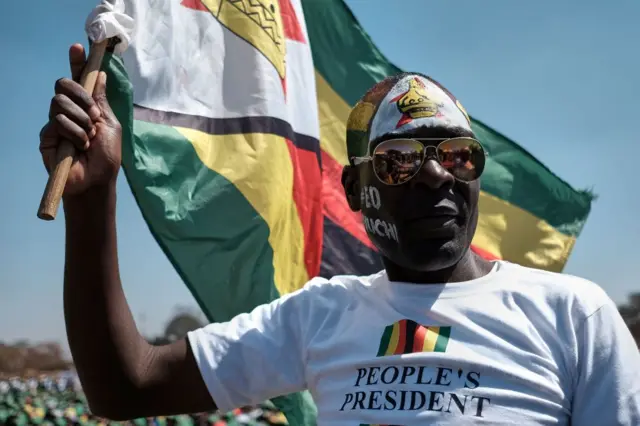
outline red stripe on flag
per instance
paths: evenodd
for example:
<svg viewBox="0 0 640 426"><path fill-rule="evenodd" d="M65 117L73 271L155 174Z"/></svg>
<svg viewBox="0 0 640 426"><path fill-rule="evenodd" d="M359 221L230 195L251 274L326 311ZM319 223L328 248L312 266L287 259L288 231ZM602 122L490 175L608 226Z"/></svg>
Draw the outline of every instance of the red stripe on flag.
<svg viewBox="0 0 640 426"><path fill-rule="evenodd" d="M471 250L483 258L487 260L500 260L500 257L497 256L486 250L474 245L471 245Z"/></svg>
<svg viewBox="0 0 640 426"><path fill-rule="evenodd" d="M293 173L293 196L304 233L304 251L305 267L310 278L319 275L322 253L323 224L322 205L322 175L316 152L297 148L288 138L287 143L292 163Z"/></svg>
<svg viewBox="0 0 640 426"><path fill-rule="evenodd" d="M188 8L200 11L208 11L208 10L204 4L199 0L182 0L181 5Z"/></svg>
<svg viewBox="0 0 640 426"><path fill-rule="evenodd" d="M413 348L412 347L413 353L418 353L423 351L424 343L427 331L426 327L417 324L416 330L414 335Z"/></svg>
<svg viewBox="0 0 640 426"><path fill-rule="evenodd" d="M332 221L353 236L364 245L374 250L374 246L368 237L364 228L361 213L351 211L348 205L341 182L341 178L343 166L322 150L323 188L322 186L323 194L324 214Z"/></svg>
<svg viewBox="0 0 640 426"><path fill-rule="evenodd" d="M306 43L303 32L294 8L293 7L290 0L279 0L280 12L284 29L285 38L299 42Z"/></svg>
<svg viewBox="0 0 640 426"><path fill-rule="evenodd" d="M303 31L294 8L290 0L279 0L280 11L281 19L282 17L283 30L285 38L291 40L306 43ZM181 5L188 8L200 11L209 11L209 9L203 4L201 0L182 0Z"/></svg>
<svg viewBox="0 0 640 426"><path fill-rule="evenodd" d="M407 320L400 320L398 323L398 327L399 335L397 345L394 349L394 354L404 354L405 342L407 338L406 334L407 324Z"/></svg>

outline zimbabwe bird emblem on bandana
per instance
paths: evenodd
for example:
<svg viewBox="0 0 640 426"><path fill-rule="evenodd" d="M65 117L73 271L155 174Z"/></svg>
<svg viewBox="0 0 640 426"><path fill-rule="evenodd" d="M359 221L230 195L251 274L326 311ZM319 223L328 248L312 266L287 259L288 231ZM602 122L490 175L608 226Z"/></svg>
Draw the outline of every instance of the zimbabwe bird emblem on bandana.
<svg viewBox="0 0 640 426"><path fill-rule="evenodd" d="M409 86L407 91L392 99L391 103L395 102L399 111L403 114L396 126L398 128L407 123L417 118L438 117L442 115L439 110L439 107L445 106L441 103L437 103L430 98L426 87L418 78L414 78L409 81Z"/></svg>

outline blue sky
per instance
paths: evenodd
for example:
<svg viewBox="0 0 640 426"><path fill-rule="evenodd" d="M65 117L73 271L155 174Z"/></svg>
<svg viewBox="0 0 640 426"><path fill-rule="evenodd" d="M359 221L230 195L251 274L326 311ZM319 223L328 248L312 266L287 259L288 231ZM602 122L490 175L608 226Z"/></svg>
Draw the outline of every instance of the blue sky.
<svg viewBox="0 0 640 426"><path fill-rule="evenodd" d="M640 58L638 54L640 3L631 0L566 2L543 0L533 2L460 0L453 2L425 0L346 0L382 52L401 68L423 72L435 77L458 96L471 114L516 140L576 188L592 187L600 195L564 271L596 281L619 303L632 291L640 291L640 270L637 266L640 200L635 184L638 180L638 134ZM0 44L5 59L0 64L1 99L0 116L4 153L0 158L0 196L3 214L0 223L0 340L28 339L65 341L62 302L64 224L61 217L54 222L41 222L35 215L46 178L37 147L39 130L45 121L55 79L68 75L67 47L73 42L84 41L83 22L97 0L38 0L34 2L5 2L0 19ZM121 273L125 289L142 331L157 333L177 305L195 306L194 301L150 235L123 177L119 183L118 227Z"/></svg>

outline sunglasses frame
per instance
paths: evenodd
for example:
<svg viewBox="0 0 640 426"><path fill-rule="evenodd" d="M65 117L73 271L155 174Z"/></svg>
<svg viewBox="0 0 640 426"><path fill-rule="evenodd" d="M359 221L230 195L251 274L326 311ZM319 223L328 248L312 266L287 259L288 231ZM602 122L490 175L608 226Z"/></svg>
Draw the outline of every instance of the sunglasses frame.
<svg viewBox="0 0 640 426"><path fill-rule="evenodd" d="M442 164L438 155L438 148L443 144L448 141L461 139L473 141L480 146L484 154L485 158L488 157L488 153L482 144L477 139L470 137L435 138L408 138L398 138L388 139L381 142L375 147L373 151L381 145L390 142L400 140L410 140L420 143L423 147L423 157L421 160L421 165L413 175L406 180L400 183L389 183L382 180L378 175L374 167L374 173L377 179L382 183L388 186L397 186L405 184L415 177L420 171L428 159L433 158L442 166ZM351 157L351 160L354 166L360 165L366 162L372 162L373 158L373 152L371 156L359 157ZM473 180L467 181L458 178L447 170L456 180L467 183L472 182L479 179L480 175ZM426 145L420 141L442 141L435 146L431 145ZM428 154L429 148L433 148L433 152Z"/></svg>

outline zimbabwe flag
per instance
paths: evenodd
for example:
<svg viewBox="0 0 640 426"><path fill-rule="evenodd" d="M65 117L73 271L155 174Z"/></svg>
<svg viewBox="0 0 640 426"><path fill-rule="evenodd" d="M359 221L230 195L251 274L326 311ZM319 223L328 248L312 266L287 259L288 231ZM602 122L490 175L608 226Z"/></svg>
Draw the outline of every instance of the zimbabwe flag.
<svg viewBox="0 0 640 426"><path fill-rule="evenodd" d="M346 123L350 108L375 82L400 71L378 51L342 0L121 0L115 3L134 19L136 27L128 51L105 58L110 101L123 126L123 166L129 185L150 230L210 321L223 321L301 287L312 277L345 273L368 274L382 269L381 263L366 235L360 215L349 211L340 183L341 168L346 163ZM481 215L473 249L487 258L501 258L550 270L561 270L590 211L591 195L574 190L515 143L476 120L472 126L491 155L482 180ZM445 350L447 330L432 330L417 325L408 332L406 324L389 329L390 336L409 335L418 350ZM304 425L314 423L315 411L307 393L274 399L291 424ZM384 350L405 350L387 343Z"/></svg>
<svg viewBox="0 0 640 426"><path fill-rule="evenodd" d="M413 321L404 319L386 327L381 340L377 356L384 356L422 352L445 352L446 350L451 330L450 326L442 327L428 327L418 324Z"/></svg>

